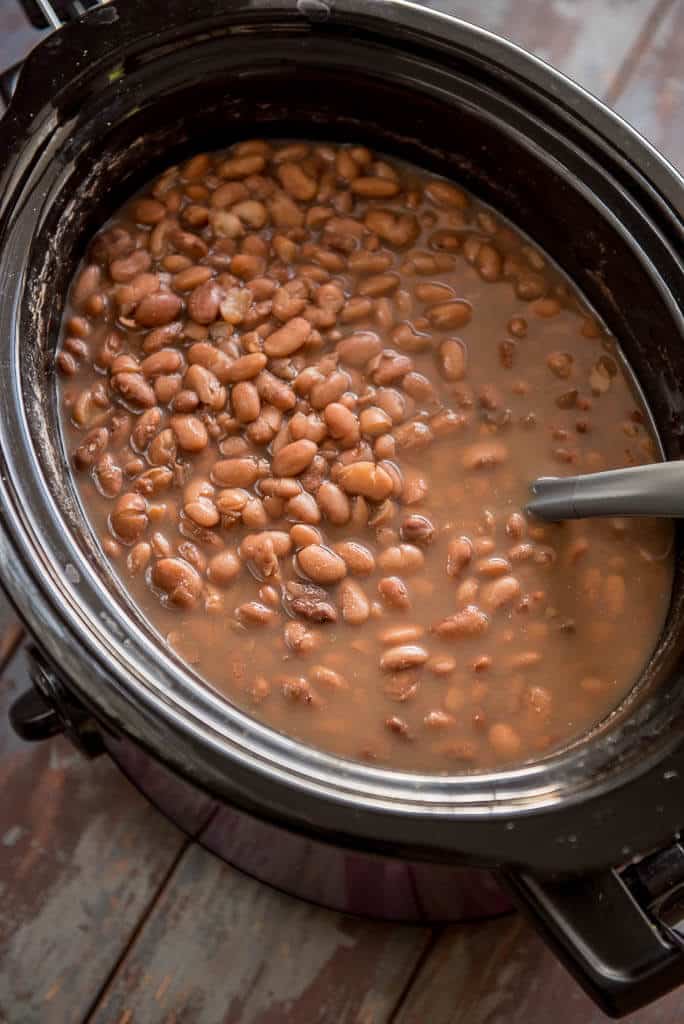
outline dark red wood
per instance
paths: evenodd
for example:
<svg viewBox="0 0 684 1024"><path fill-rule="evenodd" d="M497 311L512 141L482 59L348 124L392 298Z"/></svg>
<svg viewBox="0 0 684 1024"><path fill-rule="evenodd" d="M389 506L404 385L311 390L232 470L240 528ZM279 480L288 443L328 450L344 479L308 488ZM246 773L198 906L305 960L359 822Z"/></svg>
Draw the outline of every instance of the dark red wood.
<svg viewBox="0 0 684 1024"><path fill-rule="evenodd" d="M23 648L12 660L0 680L0 948L0 1021L4 1024L75 1024L85 1016L185 842L184 837L132 788L108 758L87 762L62 738L34 746L22 743L10 731L7 718L9 703L29 685ZM6 631L15 627L2 608Z"/></svg>
<svg viewBox="0 0 684 1024"><path fill-rule="evenodd" d="M186 1024L345 1024L387 1021L431 935L428 929L368 922L331 913L275 891L225 865L203 849L190 847L92 1018L92 1023L177 1021Z"/></svg>

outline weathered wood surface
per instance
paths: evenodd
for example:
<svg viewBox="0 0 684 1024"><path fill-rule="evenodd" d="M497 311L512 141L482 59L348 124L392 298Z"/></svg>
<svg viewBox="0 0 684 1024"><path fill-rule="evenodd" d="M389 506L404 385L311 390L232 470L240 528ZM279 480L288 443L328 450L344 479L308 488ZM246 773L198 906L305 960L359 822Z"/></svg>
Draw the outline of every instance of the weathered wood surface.
<svg viewBox="0 0 684 1024"><path fill-rule="evenodd" d="M637 64L615 103L617 111L638 128L684 174L684 1L674 0L668 7L665 15L651 33Z"/></svg>
<svg viewBox="0 0 684 1024"><path fill-rule="evenodd" d="M84 1018L187 840L137 793L107 758L88 763L62 738L38 746L22 744L10 730L6 713L11 702L28 684L23 647L3 672L0 691L0 1022L11 1024L74 1024Z"/></svg>
<svg viewBox="0 0 684 1024"><path fill-rule="evenodd" d="M334 914L286 896L241 874L195 846L186 854L92 1018L93 1024L119 1024L142 1021L191 1021L195 1024L360 1024L388 1019L430 937L430 930L369 922Z"/></svg>
<svg viewBox="0 0 684 1024"><path fill-rule="evenodd" d="M5 709L26 682L20 653L0 680L0 1024L306 1024L549 1024L597 1024L605 1020L520 917L436 930L363 922L314 908L270 890L226 866L185 839L139 796L106 759L86 763L61 739L36 748L19 743L8 731ZM684 166L684 0L431 0L430 4L513 39L603 96L680 166ZM0 0L0 68L21 58L37 37L11 0ZM627 1019L630 1024L679 1024L684 1018L684 989ZM0 601L0 668L19 639L18 628L6 605Z"/></svg>
<svg viewBox="0 0 684 1024"><path fill-rule="evenodd" d="M603 95L607 91L617 72L639 44L641 37L659 17L664 0L429 0L426 6L449 13L507 38L550 63L597 95Z"/></svg>
<svg viewBox="0 0 684 1024"><path fill-rule="evenodd" d="M608 1018L592 1003L528 924L517 914L504 919L445 929L417 974L392 1024L566 1024L606 1024ZM679 989L649 1007L624 1018L625 1024L680 1024L684 1019L684 989Z"/></svg>

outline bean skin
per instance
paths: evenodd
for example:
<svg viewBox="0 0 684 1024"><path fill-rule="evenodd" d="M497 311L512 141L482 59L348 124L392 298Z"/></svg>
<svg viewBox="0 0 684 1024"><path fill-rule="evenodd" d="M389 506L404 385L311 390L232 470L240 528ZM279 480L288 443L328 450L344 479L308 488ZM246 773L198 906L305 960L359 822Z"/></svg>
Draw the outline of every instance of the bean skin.
<svg viewBox="0 0 684 1024"><path fill-rule="evenodd" d="M343 559L329 548L316 544L312 544L302 549L298 555L298 561L301 569L313 582L325 585L337 582L345 577L347 570Z"/></svg>
<svg viewBox="0 0 684 1024"><path fill-rule="evenodd" d="M520 584L515 577L503 575L490 584L485 590L483 596L483 602L485 606L493 610L498 609L510 604L520 596L521 590Z"/></svg>
<svg viewBox="0 0 684 1024"><path fill-rule="evenodd" d="M201 451L208 445L208 436L206 428L199 418L189 415L176 415L171 418L171 426L178 441L179 446L185 451L193 453Z"/></svg>
<svg viewBox="0 0 684 1024"><path fill-rule="evenodd" d="M305 344L311 333L311 324L301 317L295 317L282 327L270 334L266 340L264 347L266 355L270 357L279 358L293 354Z"/></svg>
<svg viewBox="0 0 684 1024"><path fill-rule="evenodd" d="M153 569L152 576L154 585L164 592L169 602L181 608L190 609L194 607L198 601L202 590L201 578L195 569L187 562L180 558L167 557L157 561Z"/></svg>
<svg viewBox="0 0 684 1024"><path fill-rule="evenodd" d="M411 602L407 588L403 581L399 577L393 576L382 578L378 584L378 590L384 602L390 607L400 609L405 609L410 608Z"/></svg>
<svg viewBox="0 0 684 1024"><path fill-rule="evenodd" d="M382 671L389 672L394 672L409 668L413 668L424 664L428 659L428 652L423 648L414 644L405 645L389 648L382 656L380 662L380 667Z"/></svg>
<svg viewBox="0 0 684 1024"><path fill-rule="evenodd" d="M479 635L485 632L489 626L489 618L478 607L470 605L462 611L447 617L433 627L433 632L442 639L448 640L465 638Z"/></svg>
<svg viewBox="0 0 684 1024"><path fill-rule="evenodd" d="M296 476L303 472L310 464L318 449L314 442L306 439L302 439L286 445L277 452L272 461L272 470L275 475L285 477Z"/></svg>
<svg viewBox="0 0 684 1024"><path fill-rule="evenodd" d="M392 493L393 487L393 480L386 471L370 462L360 461L344 467L340 473L338 482L340 487L348 494L361 495L374 501L382 501Z"/></svg>
<svg viewBox="0 0 684 1024"><path fill-rule="evenodd" d="M138 494L128 493L119 498L111 515L111 524L113 532L120 541L131 544L138 540L145 531L149 522L147 500Z"/></svg>
<svg viewBox="0 0 684 1024"><path fill-rule="evenodd" d="M375 559L371 551L361 543L353 541L343 541L334 545L333 549L345 562L348 572L354 575L366 576L371 574L375 569Z"/></svg>
<svg viewBox="0 0 684 1024"><path fill-rule="evenodd" d="M351 515L351 506L348 496L335 484L329 481L324 481L316 492L316 500L321 511L328 521L338 526L342 526L349 522Z"/></svg>
<svg viewBox="0 0 684 1024"><path fill-rule="evenodd" d="M370 613L370 602L362 588L356 581L349 579L344 579L339 588L339 595L340 609L343 620L352 625L361 625L368 620Z"/></svg>

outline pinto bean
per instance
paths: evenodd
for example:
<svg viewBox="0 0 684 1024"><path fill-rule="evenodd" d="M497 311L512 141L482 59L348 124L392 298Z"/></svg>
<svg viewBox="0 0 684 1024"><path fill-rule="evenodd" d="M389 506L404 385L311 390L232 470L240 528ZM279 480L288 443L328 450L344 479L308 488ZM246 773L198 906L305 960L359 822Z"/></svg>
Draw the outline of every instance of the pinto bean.
<svg viewBox="0 0 684 1024"><path fill-rule="evenodd" d="M371 462L359 461L343 467L339 475L338 485L348 494L361 495L374 501L382 501L392 493L393 487L393 480L387 471Z"/></svg>
<svg viewBox="0 0 684 1024"><path fill-rule="evenodd" d="M362 588L355 580L345 579L341 583L339 589L339 601L341 614L344 621L354 625L360 625L366 622L370 615L370 602Z"/></svg>
<svg viewBox="0 0 684 1024"><path fill-rule="evenodd" d="M423 665L428 659L428 652L421 646L414 644L408 644L389 648L383 654L380 661L381 671L394 672Z"/></svg>
<svg viewBox="0 0 684 1024"><path fill-rule="evenodd" d="M450 338L441 343L439 350L439 360L441 372L446 379L452 381L457 381L462 380L466 372L466 352L463 343L458 339Z"/></svg>
<svg viewBox="0 0 684 1024"><path fill-rule="evenodd" d="M195 416L189 415L173 415L170 423L179 445L184 451L193 452L200 452L207 446L209 438L206 428L201 420Z"/></svg>
<svg viewBox="0 0 684 1024"><path fill-rule="evenodd" d="M305 547L300 550L297 557L300 568L308 577L316 583L325 585L337 582L345 577L347 571L345 561L331 549L316 543Z"/></svg>
<svg viewBox="0 0 684 1024"><path fill-rule="evenodd" d="M167 557L157 561L152 571L152 578L155 586L164 592L169 603L188 609L194 607L199 599L202 589L201 577L194 567L181 558Z"/></svg>
<svg viewBox="0 0 684 1024"><path fill-rule="evenodd" d="M432 627L432 631L442 639L449 640L466 638L479 635L485 632L489 626L489 620L486 614L476 606L470 605L461 611L445 618Z"/></svg>
<svg viewBox="0 0 684 1024"><path fill-rule="evenodd" d="M297 476L307 468L318 451L317 445L313 441L302 439L285 445L275 455L272 462L272 470L275 475L284 477Z"/></svg>
<svg viewBox="0 0 684 1024"><path fill-rule="evenodd" d="M148 511L148 504L143 496L133 493L126 493L117 500L110 518L112 530L118 539L124 543L132 544L140 538L147 528L149 522Z"/></svg>
<svg viewBox="0 0 684 1024"><path fill-rule="evenodd" d="M135 311L135 321L142 327L158 327L169 323L179 315L183 304L181 298L171 292L158 291L146 296L139 302Z"/></svg>
<svg viewBox="0 0 684 1024"><path fill-rule="evenodd" d="M462 328L470 322L472 315L472 309L469 303L463 300L450 300L450 301L432 306L427 310L427 317L431 325L440 330L450 330Z"/></svg>
<svg viewBox="0 0 684 1024"><path fill-rule="evenodd" d="M401 578L394 576L384 577L378 582L378 590L384 602L390 607L400 609L405 609L410 607L411 603L407 587Z"/></svg>
<svg viewBox="0 0 684 1024"><path fill-rule="evenodd" d="M371 551L365 546L359 542L348 540L342 541L333 545L333 549L345 562L348 572L354 575L368 576L375 570L375 559Z"/></svg>

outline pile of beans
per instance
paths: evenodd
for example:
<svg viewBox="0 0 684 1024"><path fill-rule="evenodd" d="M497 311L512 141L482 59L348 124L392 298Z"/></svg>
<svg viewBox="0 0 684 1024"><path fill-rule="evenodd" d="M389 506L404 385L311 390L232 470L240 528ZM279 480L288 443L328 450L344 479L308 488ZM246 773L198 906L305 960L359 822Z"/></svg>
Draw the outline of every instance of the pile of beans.
<svg viewBox="0 0 684 1024"><path fill-rule="evenodd" d="M628 692L654 645L668 605L671 571L669 526L653 522L601 521L547 525L528 521L523 511L530 479L650 461L656 456L646 413L633 393L615 347L567 281L524 237L454 184L360 147L252 140L171 168L122 208L91 244L71 289L58 356L66 442L88 516L127 587L166 641L221 693L278 729L331 751L399 768L448 772L490 767L540 756L593 726Z"/></svg>

